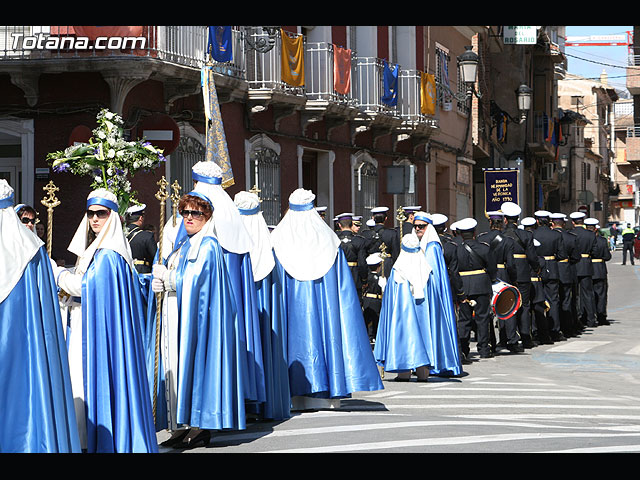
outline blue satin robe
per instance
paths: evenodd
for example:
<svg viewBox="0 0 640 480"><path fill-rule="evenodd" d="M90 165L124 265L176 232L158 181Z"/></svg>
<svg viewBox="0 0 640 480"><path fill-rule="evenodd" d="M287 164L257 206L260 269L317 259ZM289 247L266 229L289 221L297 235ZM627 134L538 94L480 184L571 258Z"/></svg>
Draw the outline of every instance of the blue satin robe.
<svg viewBox="0 0 640 480"><path fill-rule="evenodd" d="M238 314L238 330L240 346L246 353L246 359L243 367L245 371L245 399L250 402L262 403L266 402L265 375L262 352L262 344L256 287L253 277L252 267L249 253L239 254L227 251L223 247L224 262L227 268L232 287Z"/></svg>
<svg viewBox="0 0 640 480"><path fill-rule="evenodd" d="M281 283L286 307L287 349L291 396L303 395L321 398L348 398L353 392L383 390L383 385L374 358L352 275L342 250L338 249L336 260L330 270L320 279L309 281L299 281L290 276L276 259L277 281Z"/></svg>
<svg viewBox="0 0 640 480"><path fill-rule="evenodd" d="M257 298L262 344L262 349L265 378L265 387L266 401L255 408L251 406L251 411L259 415L264 419L283 420L291 417L291 405L286 348L285 306L283 300L282 285L273 279L276 274L275 268L264 278L256 283Z"/></svg>
<svg viewBox="0 0 640 480"><path fill-rule="evenodd" d="M225 267L223 251L216 238L206 236L202 241L196 258L188 261L189 239L184 235L176 244L180 260L176 272L176 292L178 299L180 322L180 343L178 347L179 363L177 395L177 422L185 425L212 430L234 429L238 430L246 428L244 375L245 377L246 349L239 341L236 303L228 273ZM149 391L153 391L156 325L156 297L150 297L147 309L146 333L147 367L149 374ZM157 395L156 430L167 429L167 416L162 355L160 355L158 370L159 377Z"/></svg>
<svg viewBox="0 0 640 480"><path fill-rule="evenodd" d="M82 281L83 348L88 452L146 453L158 451L153 419L152 405L148 387L141 323L144 316L144 302L137 275L118 253L107 249L98 249Z"/></svg>
<svg viewBox="0 0 640 480"><path fill-rule="evenodd" d="M188 241L182 248L182 259L178 268L176 279L180 325L177 422L191 426L213 430L246 428L244 400L244 379L240 361L243 357L243 351L238 349L236 325L239 321L229 275L223 267L224 261L223 250L215 237L204 237L200 246L197 257L193 260L187 259Z"/></svg>
<svg viewBox="0 0 640 480"><path fill-rule="evenodd" d="M387 372L405 372L432 363L432 344L430 303L432 300L428 293L428 286L424 286L424 298L416 299L412 294L410 284L406 281L399 283L395 281L396 271L392 269L387 281L383 296L374 351L375 360Z"/></svg>
<svg viewBox="0 0 640 480"><path fill-rule="evenodd" d="M432 269L429 280L427 293L429 300L432 339L431 366L430 374L446 376L454 376L462 374L462 366L459 352L456 317L452 297L449 277L443 254L442 245L438 242L429 242L426 247L425 254L427 261Z"/></svg>
<svg viewBox="0 0 640 480"><path fill-rule="evenodd" d="M81 451L72 396L67 353L55 282L50 261L42 246L25 268L23 276L0 306L0 453L76 453Z"/></svg>

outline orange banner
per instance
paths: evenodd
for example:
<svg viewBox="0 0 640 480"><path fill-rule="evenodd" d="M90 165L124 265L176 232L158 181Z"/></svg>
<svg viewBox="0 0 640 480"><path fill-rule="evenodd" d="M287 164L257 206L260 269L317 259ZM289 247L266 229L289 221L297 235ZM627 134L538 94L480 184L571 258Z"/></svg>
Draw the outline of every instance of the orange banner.
<svg viewBox="0 0 640 480"><path fill-rule="evenodd" d="M436 91L435 76L432 74L428 74L424 72L420 72L421 78L421 91L420 95L421 101L421 113L428 115L435 115L436 111L435 107L436 103Z"/></svg>
<svg viewBox="0 0 640 480"><path fill-rule="evenodd" d="M301 35L294 38L290 37L285 31L281 29L282 48L281 57L281 70L282 81L292 86L301 86L305 85L304 68L303 36Z"/></svg>
<svg viewBox="0 0 640 480"><path fill-rule="evenodd" d="M333 44L334 58L334 90L338 93L344 95L349 95L351 84L351 50L340 47Z"/></svg>

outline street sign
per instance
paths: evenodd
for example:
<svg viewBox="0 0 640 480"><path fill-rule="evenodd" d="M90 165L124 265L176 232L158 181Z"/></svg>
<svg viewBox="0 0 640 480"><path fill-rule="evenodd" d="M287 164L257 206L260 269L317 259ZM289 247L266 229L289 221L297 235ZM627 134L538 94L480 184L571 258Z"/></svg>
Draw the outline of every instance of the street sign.
<svg viewBox="0 0 640 480"><path fill-rule="evenodd" d="M505 45L528 45L537 43L537 26L503 26L503 40Z"/></svg>

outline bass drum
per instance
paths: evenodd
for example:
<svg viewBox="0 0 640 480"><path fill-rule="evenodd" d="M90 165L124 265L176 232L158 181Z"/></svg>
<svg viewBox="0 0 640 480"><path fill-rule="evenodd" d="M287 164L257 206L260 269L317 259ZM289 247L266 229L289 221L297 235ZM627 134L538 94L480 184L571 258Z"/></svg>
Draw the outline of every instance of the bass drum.
<svg viewBox="0 0 640 480"><path fill-rule="evenodd" d="M511 318L517 312L521 305L522 301L520 291L514 286L502 281L498 281L492 285L493 294L491 302L492 309L499 320L505 320Z"/></svg>

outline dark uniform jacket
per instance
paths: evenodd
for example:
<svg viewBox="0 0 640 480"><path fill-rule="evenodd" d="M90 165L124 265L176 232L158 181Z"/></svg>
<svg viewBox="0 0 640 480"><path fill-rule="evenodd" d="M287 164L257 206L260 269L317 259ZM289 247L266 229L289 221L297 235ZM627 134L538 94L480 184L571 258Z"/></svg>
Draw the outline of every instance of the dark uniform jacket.
<svg viewBox="0 0 640 480"><path fill-rule="evenodd" d="M517 273L514 255L514 240L503 235L502 231L493 229L483 233L478 236L478 240L489 244L493 252L497 264L498 278L503 281L512 285L516 283L517 277Z"/></svg>
<svg viewBox="0 0 640 480"><path fill-rule="evenodd" d="M384 259L384 276L388 278L392 267L400 252L400 244L397 231L394 229L389 229L380 224L376 224L373 228L373 232L367 246L366 250L368 255L375 253L380 253L380 247L383 243L386 247L386 253L391 256Z"/></svg>
<svg viewBox="0 0 640 480"><path fill-rule="evenodd" d="M567 253L564 244L562 234L546 225L539 225L533 232L533 236L540 244L537 248L538 255L544 259L544 267L548 273L547 278L543 278L543 281L551 280L558 281L559 275L558 262L567 259Z"/></svg>
<svg viewBox="0 0 640 480"><path fill-rule="evenodd" d="M468 239L461 242L457 247L458 268L461 276L464 292L467 297L475 295L487 295L491 298L492 292L492 284L497 280L497 267L495 259L489 245L474 239ZM467 249L472 249L472 253Z"/></svg>
<svg viewBox="0 0 640 480"><path fill-rule="evenodd" d="M531 232L517 228L514 224L508 224L502 232L502 236L511 238L514 242L513 244L514 250L513 254L516 266L516 283L529 283L532 276L537 275L540 267L536 251L533 242L533 236Z"/></svg>
<svg viewBox="0 0 640 480"><path fill-rule="evenodd" d="M129 242L135 267L138 273L151 273L154 259L157 249L157 244L153 233L149 231L144 230L137 225L133 224L127 224L127 238Z"/></svg>
<svg viewBox="0 0 640 480"><path fill-rule="evenodd" d="M596 235L596 244L591 258L593 270L592 280L605 280L607 277L607 271L606 262L612 259L608 241L603 237Z"/></svg>
<svg viewBox="0 0 640 480"><path fill-rule="evenodd" d="M381 307L383 291L378 282L380 277L376 272L369 271L364 285L362 303L363 310L369 310L379 315Z"/></svg>
<svg viewBox="0 0 640 480"><path fill-rule="evenodd" d="M458 265L457 250L458 244L452 240L450 236L440 235L440 239L443 249L443 255L449 276L451 292L453 301L461 301L465 298L462 280L459 274Z"/></svg>
<svg viewBox="0 0 640 480"><path fill-rule="evenodd" d="M588 230L582 225L577 225L572 231L576 236L576 248L581 257L580 261L576 265L576 273L578 277L592 276L593 272L591 257L593 256L596 245L596 236L594 232Z"/></svg>
<svg viewBox="0 0 640 480"><path fill-rule="evenodd" d="M562 284L571 284L576 282L576 264L580 261L581 257L580 253L577 249L576 244L576 234L570 231L561 228L554 229L561 233L566 253L567 253L567 259L561 260L558 263L558 269L559 279Z"/></svg>
<svg viewBox="0 0 640 480"><path fill-rule="evenodd" d="M355 284L359 291L362 284L366 279L367 275L366 252L366 240L362 236L354 234L351 230L342 230L335 233L341 241L340 245L346 258L348 264L352 272Z"/></svg>

